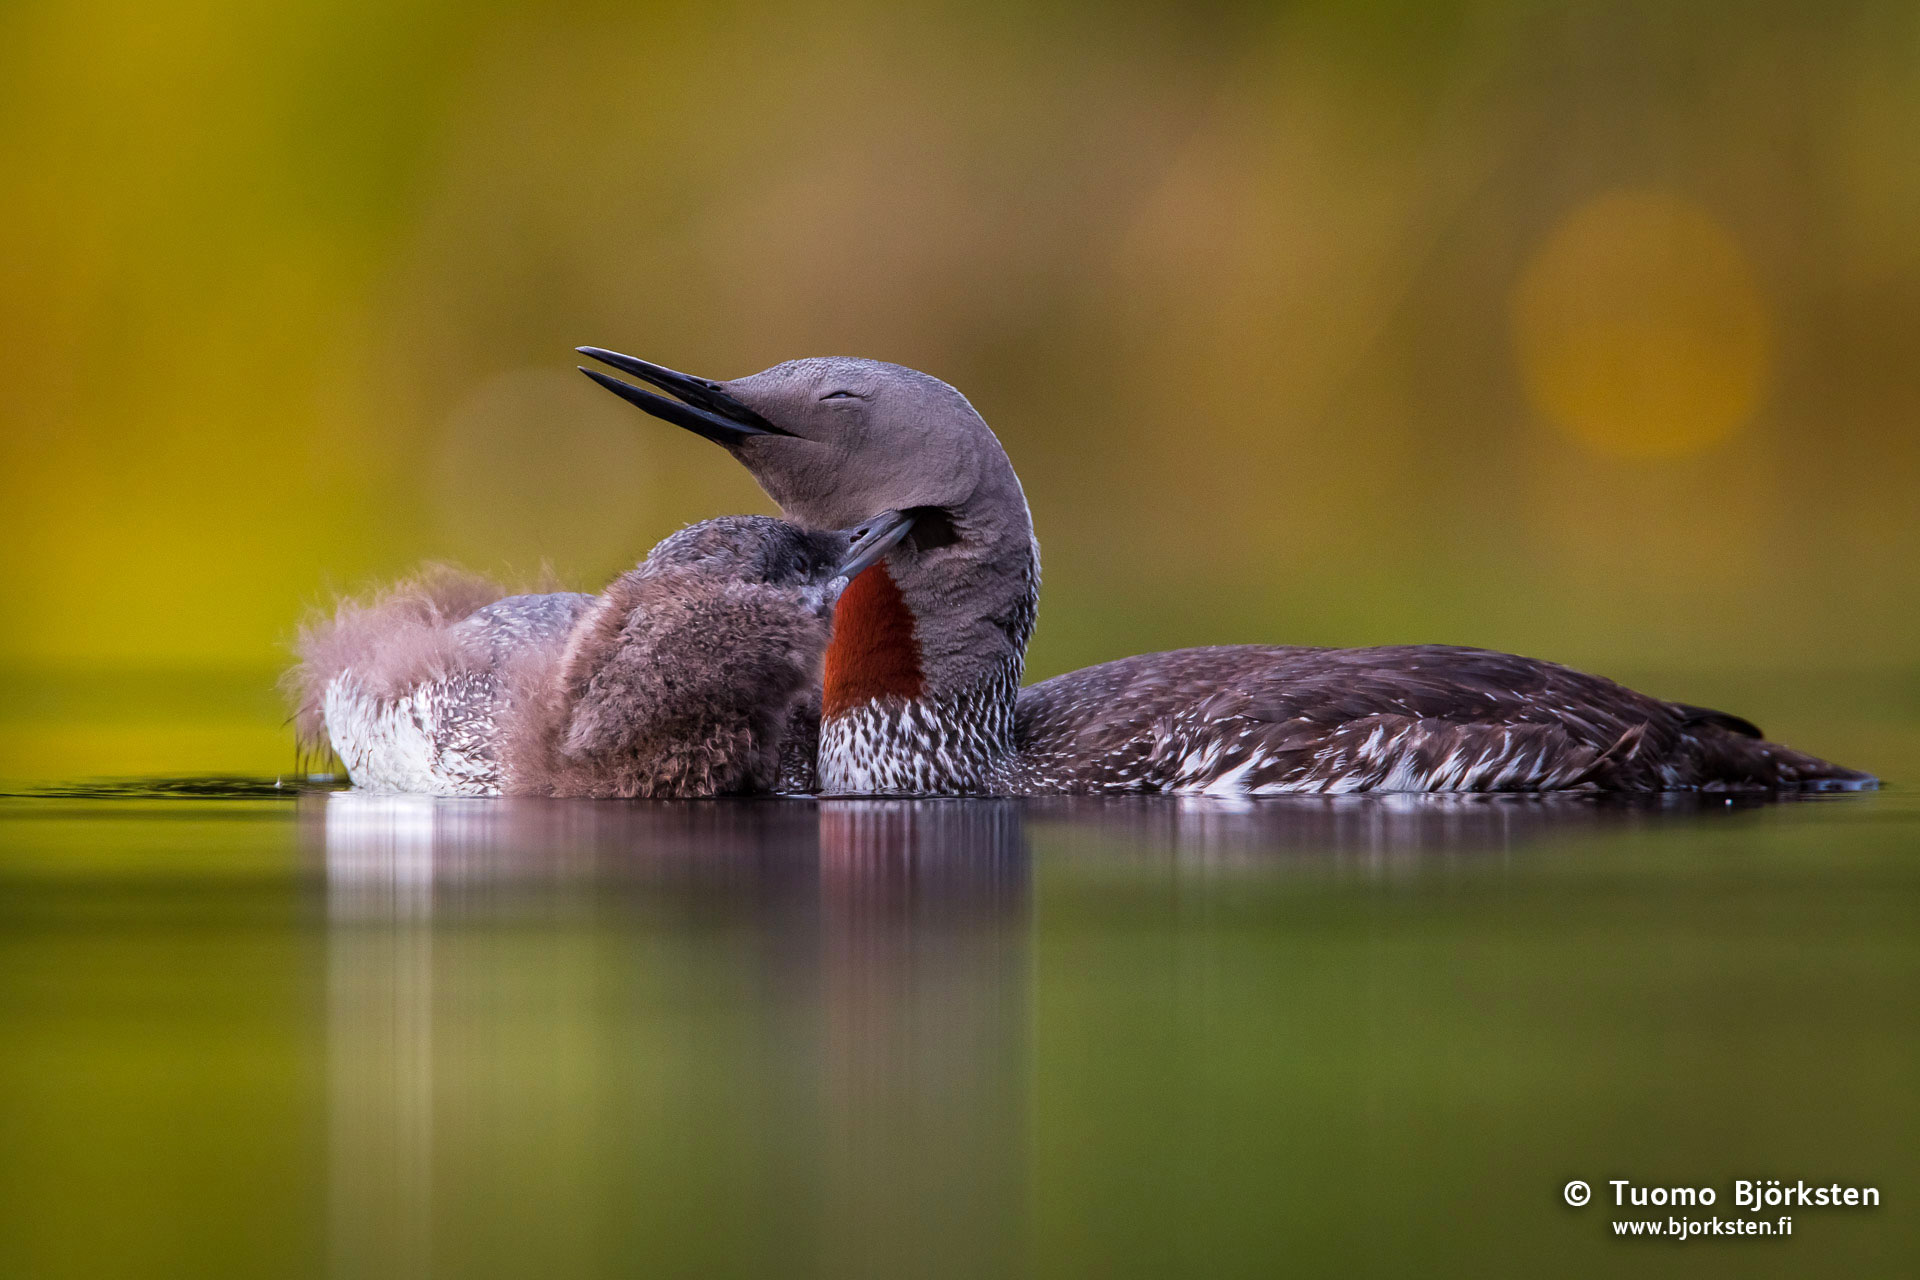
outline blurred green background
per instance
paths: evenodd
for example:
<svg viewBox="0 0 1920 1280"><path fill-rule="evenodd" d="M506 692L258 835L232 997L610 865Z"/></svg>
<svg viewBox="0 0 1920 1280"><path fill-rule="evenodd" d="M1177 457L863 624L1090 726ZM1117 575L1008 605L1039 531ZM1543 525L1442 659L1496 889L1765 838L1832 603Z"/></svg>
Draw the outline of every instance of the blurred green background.
<svg viewBox="0 0 1920 1280"><path fill-rule="evenodd" d="M1912 634L1919 617L1920 15L1910 3L1425 3L694 6L297 0L274 5L13 1L0 8L0 676L0 776L286 767L292 750L270 682L303 610L432 557L596 585L681 522L769 504L724 456L645 420L572 373L572 346L590 341L723 378L810 353L866 354L924 368L962 387L999 431L1030 492L1047 572L1033 676L1145 649L1214 641L1463 641L1559 658L1697 700L1731 697L1780 736L1889 772L1914 759Z"/></svg>

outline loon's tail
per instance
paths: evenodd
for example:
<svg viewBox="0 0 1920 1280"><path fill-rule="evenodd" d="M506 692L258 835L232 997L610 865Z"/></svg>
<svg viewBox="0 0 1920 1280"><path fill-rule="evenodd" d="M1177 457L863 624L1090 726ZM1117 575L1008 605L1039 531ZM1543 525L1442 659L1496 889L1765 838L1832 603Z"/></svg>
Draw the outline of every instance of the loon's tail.
<svg viewBox="0 0 1920 1280"><path fill-rule="evenodd" d="M1765 739L1760 730L1749 721L1721 712L1677 703L1672 705L1683 714L1683 730L1697 755L1699 786L1707 790L1750 789L1817 791L1858 791L1878 789L1879 780L1873 775L1836 764Z"/></svg>
<svg viewBox="0 0 1920 1280"><path fill-rule="evenodd" d="M1861 791L1877 789L1880 785L1878 777L1865 772L1852 769L1773 743L1761 743L1778 772L1776 786L1782 789L1809 791Z"/></svg>

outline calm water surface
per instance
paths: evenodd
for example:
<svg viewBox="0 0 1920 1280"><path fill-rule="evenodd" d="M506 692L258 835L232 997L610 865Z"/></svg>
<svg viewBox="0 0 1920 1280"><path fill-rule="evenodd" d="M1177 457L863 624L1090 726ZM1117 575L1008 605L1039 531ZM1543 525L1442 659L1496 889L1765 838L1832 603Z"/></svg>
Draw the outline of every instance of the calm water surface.
<svg viewBox="0 0 1920 1280"><path fill-rule="evenodd" d="M399 799L219 782L0 798L0 1276L1228 1276L1321 1270L1368 1274L1892 1274L1920 1260L1920 796L1908 791L1777 804L1506 799L1207 802L784 801L641 804ZM1613 1239L1610 1208L1567 1209L1560 1188L1574 1178L1717 1186L1726 1217L1732 1178L1799 1177L1879 1186L1882 1209L1799 1211L1791 1239L1677 1243Z"/></svg>

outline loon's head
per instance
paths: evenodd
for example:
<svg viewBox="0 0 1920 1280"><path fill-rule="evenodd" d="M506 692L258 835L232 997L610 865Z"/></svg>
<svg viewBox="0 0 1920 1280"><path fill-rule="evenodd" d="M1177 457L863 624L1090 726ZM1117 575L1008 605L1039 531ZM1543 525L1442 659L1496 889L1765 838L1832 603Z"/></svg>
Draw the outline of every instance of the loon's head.
<svg viewBox="0 0 1920 1280"><path fill-rule="evenodd" d="M601 348L583 347L581 353L675 397L671 399L596 370L582 369L597 382L646 412L718 443L748 469L789 520L808 530L841 528L883 510L899 512L912 526L843 600L827 665L827 711L833 714L838 686L849 701L968 690L989 679L1003 683L1009 670L1017 681L1033 620L1038 587L1037 551L1024 492L997 437L963 395L945 382L913 369L868 359L833 357L794 360L733 381L706 380ZM884 682L848 677L856 649L887 655L864 665L891 673Z"/></svg>

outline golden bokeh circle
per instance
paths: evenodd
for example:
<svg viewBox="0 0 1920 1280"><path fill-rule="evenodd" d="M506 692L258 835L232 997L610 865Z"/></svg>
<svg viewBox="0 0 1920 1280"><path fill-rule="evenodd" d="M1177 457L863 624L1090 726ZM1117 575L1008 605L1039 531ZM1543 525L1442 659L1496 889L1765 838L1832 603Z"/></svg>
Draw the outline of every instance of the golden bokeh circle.
<svg viewBox="0 0 1920 1280"><path fill-rule="evenodd" d="M1732 235L1710 212L1685 197L1662 191L1613 191L1590 200L1568 215L1534 251L1513 293L1513 342L1528 397L1536 411L1592 448L1612 456L1648 458L1687 455L1727 438L1749 420L1763 399L1772 360L1768 308L1747 258Z"/></svg>

